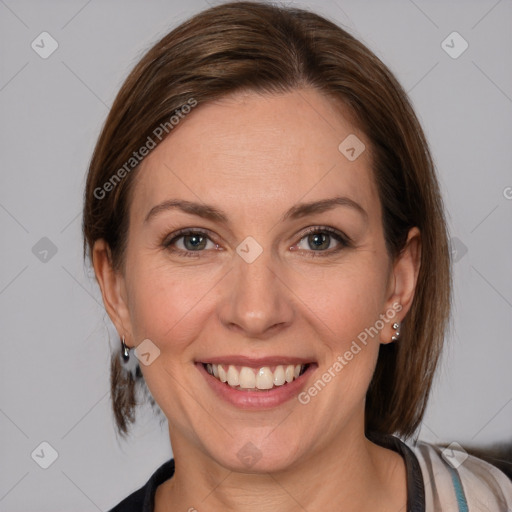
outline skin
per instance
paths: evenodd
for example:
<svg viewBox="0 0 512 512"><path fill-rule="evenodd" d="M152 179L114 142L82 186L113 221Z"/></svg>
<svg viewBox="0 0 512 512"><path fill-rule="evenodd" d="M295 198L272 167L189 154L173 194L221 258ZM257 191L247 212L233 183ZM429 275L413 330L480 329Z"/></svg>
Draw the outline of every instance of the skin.
<svg viewBox="0 0 512 512"><path fill-rule="evenodd" d="M115 273L110 264L108 247L102 239L94 245L93 262L107 312L129 347L149 338L161 352L150 366L140 365L149 389L167 417L176 467L175 476L157 488L155 510L261 511L332 510L332 502L343 504L343 511L373 510L390 511L406 510L406 470L401 455L370 442L364 435L364 399L374 370L380 343L390 343L394 321L402 321L411 306L419 268L420 234L413 227L402 255L393 262L385 248L380 201L371 171L370 142L343 111L314 89L303 89L284 94L239 93L198 107L142 162L131 205L125 272ZM248 355L254 357L285 355L307 358L318 365L308 377L307 390L351 345L352 341L398 302L403 309L306 405L293 398L275 409L244 411L222 400L210 388L193 363L222 355ZM228 225L175 209L162 212L143 222L150 208L171 198L211 204L228 216ZM343 195L358 203L367 212L364 216L354 208L343 206L282 221L281 216L294 205ZM173 233L182 228L201 228L210 232L210 240L201 251L194 251L179 238L171 248L188 250L188 257L163 246ZM340 231L353 241L346 247L333 237L319 250L304 232L307 228L324 226ZM365 143L367 149L352 163L337 148L350 133ZM238 245L250 235L264 250L254 262L248 263L235 252ZM236 455L250 441L262 458L249 468Z"/></svg>

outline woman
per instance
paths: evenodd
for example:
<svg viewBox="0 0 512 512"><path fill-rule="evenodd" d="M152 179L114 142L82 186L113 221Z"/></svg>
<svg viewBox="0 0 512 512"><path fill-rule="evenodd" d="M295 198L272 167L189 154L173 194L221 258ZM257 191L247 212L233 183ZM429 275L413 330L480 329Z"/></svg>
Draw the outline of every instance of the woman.
<svg viewBox="0 0 512 512"><path fill-rule="evenodd" d="M161 466L143 487L115 506L114 511L240 510L377 510L381 511L502 510L512 507L512 485L498 469L453 447L444 453L427 443L404 444L421 422L443 342L450 304L450 263L442 201L426 140L405 94L388 69L368 49L336 25L310 12L250 2L234 2L211 8L179 26L148 51L123 84L98 141L89 169L84 202L84 256L88 249L108 314L119 332L121 350L112 357L112 399L118 430L125 435L134 419L136 388L145 385L167 419L174 459Z"/></svg>

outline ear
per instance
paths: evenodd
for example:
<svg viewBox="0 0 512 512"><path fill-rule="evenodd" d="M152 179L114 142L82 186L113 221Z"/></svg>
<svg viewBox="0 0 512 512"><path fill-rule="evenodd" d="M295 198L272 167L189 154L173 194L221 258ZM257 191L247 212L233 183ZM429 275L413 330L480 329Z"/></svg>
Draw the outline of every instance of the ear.
<svg viewBox="0 0 512 512"><path fill-rule="evenodd" d="M409 230L407 241L404 248L392 264L393 266L389 281L388 292L388 298L385 305L387 311L394 311L395 314L381 331L380 335L381 343L386 344L392 342L392 336L396 333L392 326L394 322L401 323L412 305L415 292L421 261L421 236L418 227L414 227Z"/></svg>
<svg viewBox="0 0 512 512"><path fill-rule="evenodd" d="M133 346L131 325L129 311L127 304L127 295L124 277L120 272L113 270L110 247L104 239L95 240L92 253L92 260L96 278L100 287L104 304L107 312L110 318L115 326L120 337L125 336L125 343L128 347Z"/></svg>

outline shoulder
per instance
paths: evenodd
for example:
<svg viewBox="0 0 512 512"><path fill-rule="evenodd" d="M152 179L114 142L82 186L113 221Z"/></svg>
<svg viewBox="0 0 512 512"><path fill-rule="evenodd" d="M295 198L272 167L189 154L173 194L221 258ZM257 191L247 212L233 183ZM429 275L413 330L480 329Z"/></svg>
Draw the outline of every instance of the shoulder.
<svg viewBox="0 0 512 512"><path fill-rule="evenodd" d="M144 503L145 497L147 493L147 484L131 494L116 505L116 506L109 510L109 512L140 512L144 511Z"/></svg>
<svg viewBox="0 0 512 512"><path fill-rule="evenodd" d="M158 486L162 483L170 478L174 475L174 460L170 459L164 463L155 471L144 485L125 498L108 512L153 512L155 494Z"/></svg>
<svg viewBox="0 0 512 512"><path fill-rule="evenodd" d="M453 443L446 448L419 441L413 444L409 445L416 456L420 465L425 485L425 499L426 511L455 510L480 510L501 512L507 510L512 510L512 481L498 468L479 458L468 454L460 445Z"/></svg>

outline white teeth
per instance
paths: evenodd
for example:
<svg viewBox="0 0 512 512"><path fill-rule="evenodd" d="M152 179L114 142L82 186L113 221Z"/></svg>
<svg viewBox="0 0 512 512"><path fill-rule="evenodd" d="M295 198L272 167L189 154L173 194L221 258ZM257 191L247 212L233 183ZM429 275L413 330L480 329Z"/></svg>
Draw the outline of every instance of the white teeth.
<svg viewBox="0 0 512 512"><path fill-rule="evenodd" d="M239 385L239 373L234 366L230 365L228 369L227 376L227 381L230 386L234 387Z"/></svg>
<svg viewBox="0 0 512 512"><path fill-rule="evenodd" d="M286 382L284 369L282 365L278 365L280 366L277 366L274 372L274 380L273 378L274 385L279 386L283 385Z"/></svg>
<svg viewBox="0 0 512 512"><path fill-rule="evenodd" d="M256 388L256 377L254 373L250 368L246 367L242 367L239 375L240 387L247 389Z"/></svg>
<svg viewBox="0 0 512 512"><path fill-rule="evenodd" d="M225 369L226 365L214 364L209 363L205 365L209 374L232 387L244 389L251 389L268 390L291 382L298 377L304 369L304 365L280 365L276 366L274 372L267 366L262 367L257 370L244 366L240 367L240 371L233 365L227 366L227 372Z"/></svg>
<svg viewBox="0 0 512 512"><path fill-rule="evenodd" d="M218 377L221 381L222 382L227 382L227 376L226 372L222 366L220 365L213 365L211 366L216 366L218 367L218 371L219 377ZM215 375L215 370L214 373Z"/></svg>
<svg viewBox="0 0 512 512"><path fill-rule="evenodd" d="M273 386L273 374L269 367L264 367L259 369L256 378L256 387L259 389L271 389Z"/></svg>
<svg viewBox="0 0 512 512"><path fill-rule="evenodd" d="M288 383L293 381L294 379L294 367L293 365L289 365L286 367L285 374L285 378Z"/></svg>

